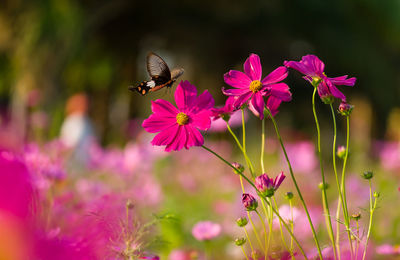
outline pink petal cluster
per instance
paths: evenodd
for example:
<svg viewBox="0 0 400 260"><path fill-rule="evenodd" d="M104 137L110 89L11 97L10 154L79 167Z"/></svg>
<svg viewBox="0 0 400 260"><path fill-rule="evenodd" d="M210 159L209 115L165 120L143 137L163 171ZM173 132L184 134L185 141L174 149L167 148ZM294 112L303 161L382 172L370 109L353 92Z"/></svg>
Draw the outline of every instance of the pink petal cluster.
<svg viewBox="0 0 400 260"><path fill-rule="evenodd" d="M153 113L148 119L144 120L142 125L147 132L154 133L160 132L154 138L151 143L157 146L166 146L165 151L177 151L183 148L189 149L192 146L201 146L205 142L199 130L208 130L211 124L211 109L214 105L214 101L210 93L206 90L201 95L197 96L197 91L196 87L187 81L182 81L177 87L175 94L175 100L177 108L173 106L170 102L160 99L152 102L152 109Z"/></svg>
<svg viewBox="0 0 400 260"><path fill-rule="evenodd" d="M255 178L255 185L258 190L262 193L267 196L269 195L272 196L274 192L278 189L283 181L286 177L282 171L278 176L275 177L275 179L271 178L265 173Z"/></svg>
<svg viewBox="0 0 400 260"><path fill-rule="evenodd" d="M304 78L312 84L314 80L320 81L318 87L318 93L322 100L333 96L334 97L345 101L346 99L345 95L337 89L336 85L354 86L356 81L355 77L350 78L346 75L332 78L326 76L324 72L325 65L317 56L313 55L307 55L302 57L302 59L300 62L292 61L284 61L285 66L296 70L305 75Z"/></svg>
<svg viewBox="0 0 400 260"><path fill-rule="evenodd" d="M209 221L202 221L195 224L195 225L192 230L192 234L197 240L201 241L206 240L210 240L218 236L221 232L221 227L219 224Z"/></svg>
<svg viewBox="0 0 400 260"><path fill-rule="evenodd" d="M251 54L246 60L244 64L244 73L240 71L232 70L224 75L224 81L229 85L233 87L233 89L222 89L224 94L236 98L233 104L234 107L240 107L248 103L251 111L257 116L263 119L265 106L274 114L278 113L278 108L282 101L287 102L291 100L291 94L288 85L279 82L286 78L288 74L287 68L282 66L277 68L264 78L261 81L262 73L262 68L259 56L255 54ZM265 105L264 97L269 97Z"/></svg>

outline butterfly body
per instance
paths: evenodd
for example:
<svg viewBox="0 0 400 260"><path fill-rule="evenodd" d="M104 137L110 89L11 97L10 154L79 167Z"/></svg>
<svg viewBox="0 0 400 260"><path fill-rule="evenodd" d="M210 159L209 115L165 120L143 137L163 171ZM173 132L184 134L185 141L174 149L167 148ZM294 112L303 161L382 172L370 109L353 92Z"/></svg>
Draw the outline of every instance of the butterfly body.
<svg viewBox="0 0 400 260"><path fill-rule="evenodd" d="M168 67L168 66L162 58L156 54L151 52L147 56L147 70L150 76L151 76L151 80L142 82L137 86L131 86L128 88L132 91L136 91L145 96L148 92L152 92L156 91L165 87L171 87L178 77L182 75L184 71L182 68L173 69L171 72Z"/></svg>

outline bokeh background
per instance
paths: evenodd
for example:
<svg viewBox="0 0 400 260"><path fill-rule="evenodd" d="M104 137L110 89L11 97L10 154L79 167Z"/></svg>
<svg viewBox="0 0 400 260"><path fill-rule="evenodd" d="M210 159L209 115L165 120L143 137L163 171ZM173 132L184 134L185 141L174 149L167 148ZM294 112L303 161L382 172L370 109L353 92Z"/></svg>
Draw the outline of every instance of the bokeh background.
<svg viewBox="0 0 400 260"><path fill-rule="evenodd" d="M41 94L36 106L48 112L49 119L48 135L56 136L60 130L66 98L79 91L85 91L90 97L90 114L95 123L97 133L104 144L127 137L121 131L129 118L148 116L150 100L172 95L166 91L143 98L136 93L129 93L126 88L148 78L145 68L145 56L148 51L154 51L163 57L171 67L178 66L185 68L183 79L189 80L201 89L209 89L221 104L223 99L220 89L224 84L222 75L230 69L240 69L245 58L252 52L260 54L265 73L282 64L283 60L299 60L301 56L310 53L317 54L326 64L326 72L332 76L347 74L358 77L357 86L345 90L350 99L357 98L365 101L371 111L373 136L382 137L386 134L388 116L394 107L400 104L400 79L398 75L400 48L400 3L396 1L284 1L194 1L95 1L51 0L33 1L11 0L2 2L0 13L0 102L2 110L23 118L30 94L37 89ZM302 107L308 106L310 89L295 72L288 79L294 95L293 105L282 108L294 125L300 127L308 125L310 118Z"/></svg>
<svg viewBox="0 0 400 260"><path fill-rule="evenodd" d="M47 222L41 228L47 233L73 237L78 233L94 241L109 242L110 233L104 234L102 225L93 229L102 231L95 237L77 232L86 222L78 221L89 211L114 220L125 216L125 203L132 198L135 205L135 215L141 224L166 218L171 214L179 220L163 223L143 236L145 241L156 240L157 244L142 249L166 257L176 250L183 250L187 256L195 252L201 257L208 247L192 237L191 229L196 222L209 219L222 225L223 235L210 246L216 259L242 259L231 241L236 234L234 220L243 213L240 203L240 186L236 176L198 149L168 155L149 146L150 138L141 127L142 120L150 115L150 101L161 98L173 101L174 86L143 97L127 88L148 79L145 63L147 52L152 51L163 57L170 67L184 67L185 73L180 79L189 80L201 91L208 89L219 105L225 102L221 87L226 86L222 75L231 69L242 70L242 64L251 52L261 56L263 76L282 64L284 60L300 60L303 55L315 54L325 62L325 72L331 77L345 75L358 77L355 87L340 87L355 107L351 123L352 138L348 185L353 214L359 211L365 214L362 220L364 228L368 219L368 185L359 177L362 171L373 169L377 174L373 187L382 192L380 207L386 210L376 212L376 223L372 232L372 248L381 245L395 245L400 243L400 216L397 211L400 164L400 1L344 0L331 1L311 0L268 0L241 1L213 0L193 1L171 0L134 1L122 0L3 0L0 5L0 145L22 150L28 168L36 175ZM311 142L316 137L311 108L311 87L294 71L290 71L287 81L293 94L293 100L281 106L278 120L303 186L308 192L306 198L315 212L315 221L320 224L319 177L314 148ZM91 123L89 131L98 140L88 153L71 156L53 142L59 138L63 123L71 109L86 112ZM267 167L273 174L286 169L271 124L267 123ZM230 136L223 132L207 134L206 142L229 158L240 160L239 151L232 148ZM319 101L318 107L323 133L325 159L329 165L332 130L330 110ZM249 114L248 129L250 156L258 158L260 123ZM339 135L337 144L344 144L345 121L338 117ZM89 159L84 156L89 156L90 165L81 165L75 159ZM68 99L78 93L85 93L87 100L80 95L75 101ZM290 183L285 183L283 190L294 190ZM321 234L323 245L328 244L326 234ZM332 172L327 170L328 179L333 182ZM281 193L278 202L286 203ZM126 252L116 247L113 252ZM309 233L305 241L312 241ZM102 244L93 247L104 248ZM94 250L101 255L105 252Z"/></svg>

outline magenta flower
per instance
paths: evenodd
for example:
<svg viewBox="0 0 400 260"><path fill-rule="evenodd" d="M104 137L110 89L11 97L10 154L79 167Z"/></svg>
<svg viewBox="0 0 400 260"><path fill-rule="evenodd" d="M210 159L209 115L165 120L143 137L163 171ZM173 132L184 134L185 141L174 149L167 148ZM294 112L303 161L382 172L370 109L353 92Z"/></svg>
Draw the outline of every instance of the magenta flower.
<svg viewBox="0 0 400 260"><path fill-rule="evenodd" d="M284 64L286 67L293 68L306 76L302 77L311 83L311 84L318 83L318 93L321 98L324 102L328 102L332 100L332 97L334 97L345 101L346 99L345 95L337 89L337 85L355 86L356 78L354 77L350 78L346 75L338 77L331 78L326 76L324 72L324 64L317 56L313 55L307 55L302 57L302 59L300 62L292 61L285 61Z"/></svg>
<svg viewBox="0 0 400 260"><path fill-rule="evenodd" d="M251 111L257 116L263 119L264 113L265 102L263 97L269 97L266 104L267 108L275 115L278 111L278 107L283 100L287 102L291 100L291 94L288 86L284 83L278 83L287 77L288 73L287 68L282 66L277 68L262 80L261 81L262 69L259 56L255 54L251 54L244 64L244 73L236 70L231 70L224 75L224 81L235 89L221 89L225 95L237 97L233 105L235 107L240 107L245 104L249 104Z"/></svg>
<svg viewBox="0 0 400 260"><path fill-rule="evenodd" d="M240 108L241 107L235 107L234 104L237 98L233 96L231 96L227 98L227 99L224 106L223 107L213 108L211 109L212 113L213 120L218 120L216 119L222 118L225 120L229 120L230 116Z"/></svg>
<svg viewBox="0 0 400 260"><path fill-rule="evenodd" d="M269 197L273 196L275 191L277 190L283 181L286 177L282 171L275 179L275 181L273 178L269 178L267 174L265 173L255 178L255 185L259 192L261 192L264 196Z"/></svg>
<svg viewBox="0 0 400 260"><path fill-rule="evenodd" d="M245 207L247 211L254 211L256 210L258 206L258 202L257 201L252 195L247 193L243 193L242 196L242 203L244 207Z"/></svg>
<svg viewBox="0 0 400 260"><path fill-rule="evenodd" d="M170 102L160 99L152 102L152 109L153 113L148 119L144 120L142 125L147 132L154 133L158 133L151 142L154 146L166 146L165 151L178 151L185 147L187 149L192 146L201 146L205 142L199 130L207 130L210 126L211 109L214 105L214 101L210 93L206 90L201 95L197 96L197 90L195 86L186 81L182 81L177 87L175 93L175 100L177 108L173 106Z"/></svg>
<svg viewBox="0 0 400 260"><path fill-rule="evenodd" d="M200 241L206 240L210 240L216 237L220 234L221 230L221 226L219 224L211 222L212 221L201 221L203 222L199 222L192 228L192 233L195 238Z"/></svg>

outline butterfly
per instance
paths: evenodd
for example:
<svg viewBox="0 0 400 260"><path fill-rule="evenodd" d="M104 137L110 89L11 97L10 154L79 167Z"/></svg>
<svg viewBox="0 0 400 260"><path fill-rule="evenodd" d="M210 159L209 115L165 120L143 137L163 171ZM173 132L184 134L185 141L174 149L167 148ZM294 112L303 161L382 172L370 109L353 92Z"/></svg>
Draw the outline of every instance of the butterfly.
<svg viewBox="0 0 400 260"><path fill-rule="evenodd" d="M152 79L148 81L144 81L137 86L129 86L129 90L138 92L144 96L149 92L153 92L161 89L165 87L171 87L172 85L185 71L181 68L176 68L171 71L165 61L161 57L151 51L147 56L147 70L151 78Z"/></svg>

